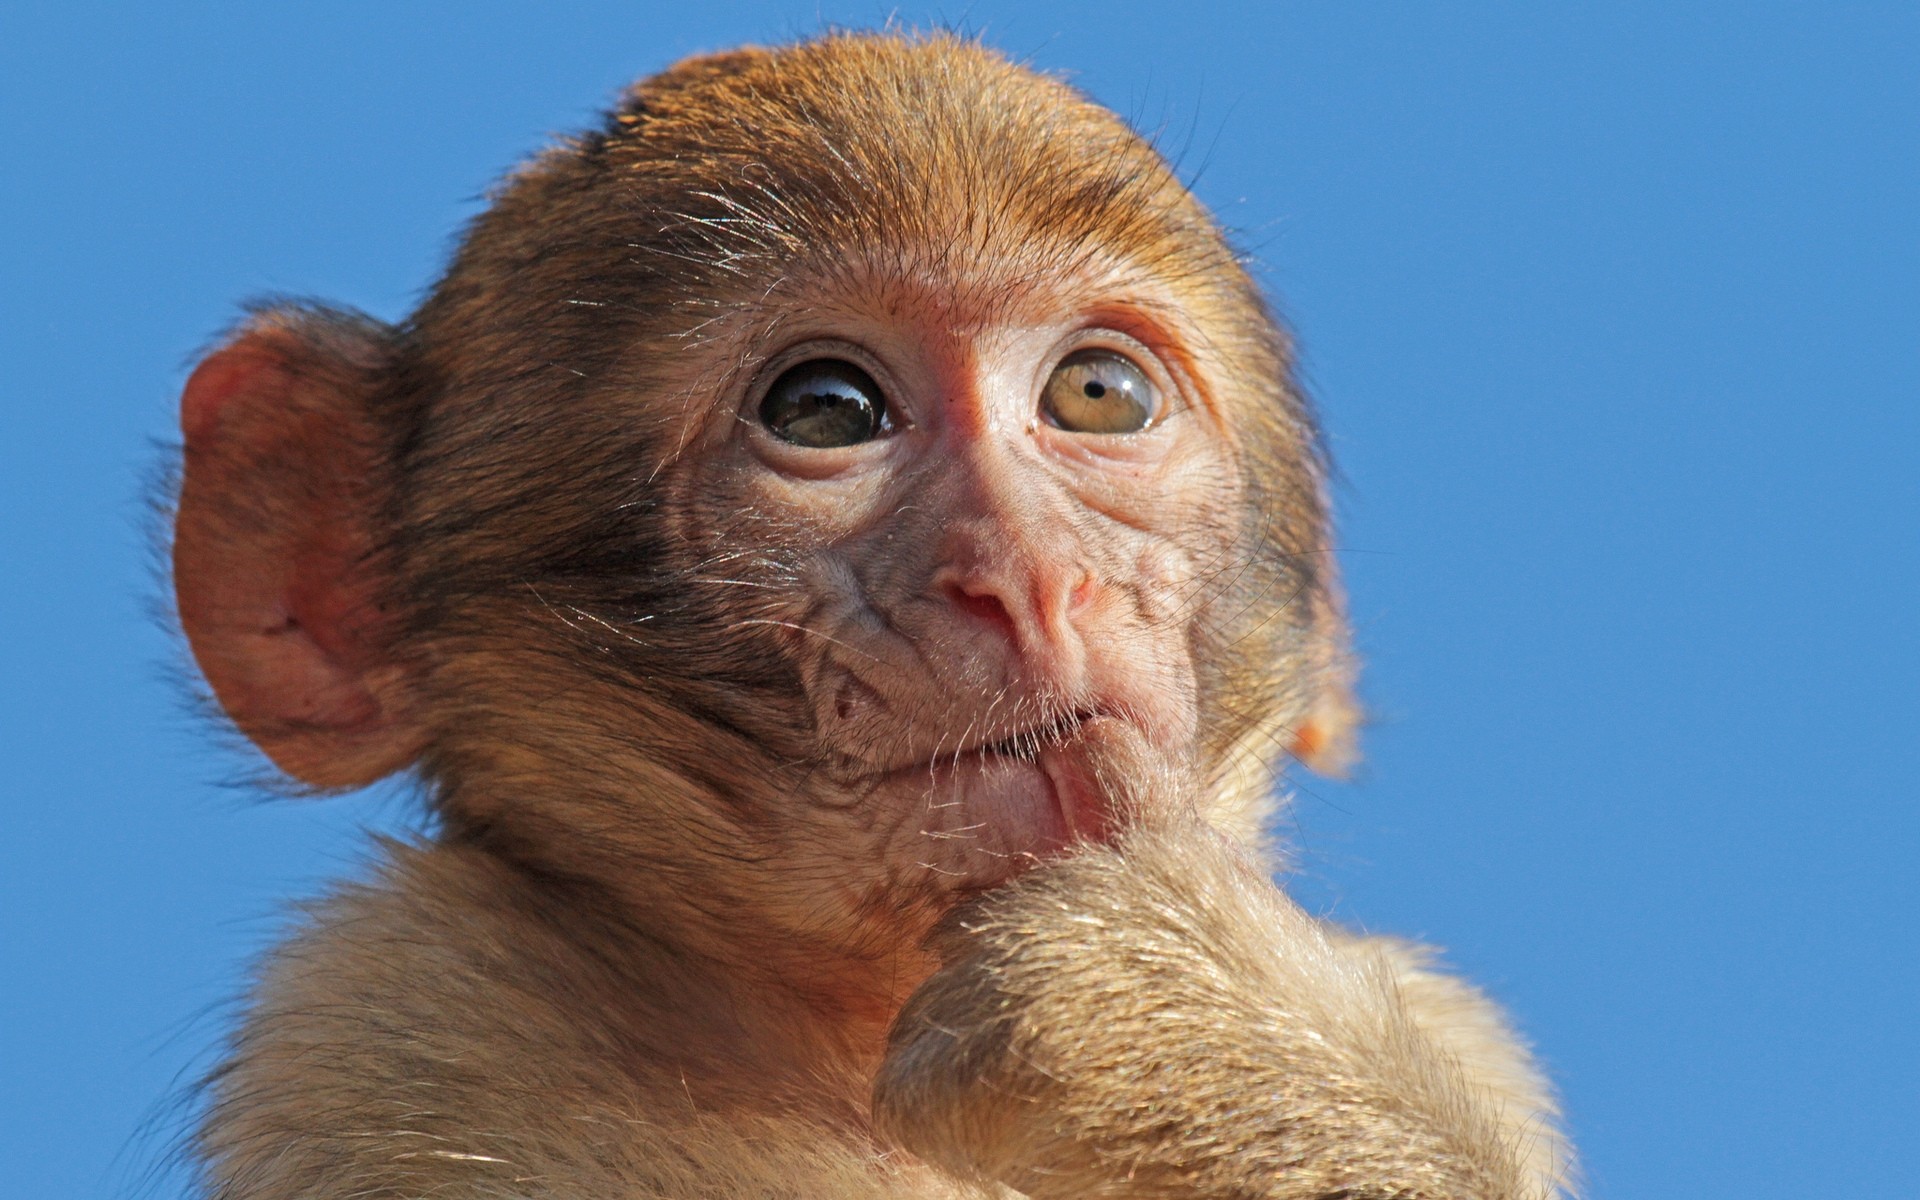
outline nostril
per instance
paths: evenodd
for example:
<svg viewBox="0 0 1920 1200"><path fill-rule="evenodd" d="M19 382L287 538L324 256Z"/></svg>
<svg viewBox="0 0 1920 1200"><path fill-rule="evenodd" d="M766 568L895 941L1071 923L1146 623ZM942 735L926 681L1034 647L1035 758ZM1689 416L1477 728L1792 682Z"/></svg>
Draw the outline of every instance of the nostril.
<svg viewBox="0 0 1920 1200"><path fill-rule="evenodd" d="M1010 639L1016 639L1017 628L1011 612L997 596L989 592L971 592L962 584L951 582L945 585L945 592L955 607L997 628Z"/></svg>
<svg viewBox="0 0 1920 1200"><path fill-rule="evenodd" d="M1069 612L1078 612L1088 607L1094 600L1099 588L1092 571L1084 572L1080 581L1069 594Z"/></svg>

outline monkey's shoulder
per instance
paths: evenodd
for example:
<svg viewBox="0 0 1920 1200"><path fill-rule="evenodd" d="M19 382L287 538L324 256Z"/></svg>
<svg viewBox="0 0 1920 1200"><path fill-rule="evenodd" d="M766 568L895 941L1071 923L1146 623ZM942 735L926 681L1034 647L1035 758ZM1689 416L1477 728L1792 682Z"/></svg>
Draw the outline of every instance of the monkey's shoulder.
<svg viewBox="0 0 1920 1200"><path fill-rule="evenodd" d="M891 1161L857 1136L776 1113L719 1111L695 1104L687 1059L666 1079L661 1045L680 1036L646 1002L672 981L649 980L563 923L559 909L487 854L453 846L391 846L371 881L343 886L307 909L299 929L268 957L228 1059L210 1081L208 1112L199 1136L213 1195L263 1200L317 1194L517 1195L529 1191L555 1197L777 1197L957 1200L971 1194L926 1169ZM739 1067L719 1062L691 1068L723 1075Z"/></svg>

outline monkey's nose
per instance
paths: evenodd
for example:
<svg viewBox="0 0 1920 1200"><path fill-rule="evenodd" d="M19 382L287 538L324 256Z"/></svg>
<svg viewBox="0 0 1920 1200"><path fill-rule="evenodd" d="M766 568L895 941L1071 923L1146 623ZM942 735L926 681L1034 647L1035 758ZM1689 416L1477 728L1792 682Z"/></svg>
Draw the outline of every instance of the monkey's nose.
<svg viewBox="0 0 1920 1200"><path fill-rule="evenodd" d="M949 580L943 589L951 603L961 611L970 614L982 622L1001 631L1008 639L1017 643L1020 639L1018 626L1004 602L990 590L975 590L973 586Z"/></svg>
<svg viewBox="0 0 1920 1200"><path fill-rule="evenodd" d="M980 571L944 570L938 588L958 612L1000 633L1026 661L1049 674L1076 674L1084 658L1082 621L1101 590L1092 572L1077 562L1044 561L1021 565L999 563Z"/></svg>

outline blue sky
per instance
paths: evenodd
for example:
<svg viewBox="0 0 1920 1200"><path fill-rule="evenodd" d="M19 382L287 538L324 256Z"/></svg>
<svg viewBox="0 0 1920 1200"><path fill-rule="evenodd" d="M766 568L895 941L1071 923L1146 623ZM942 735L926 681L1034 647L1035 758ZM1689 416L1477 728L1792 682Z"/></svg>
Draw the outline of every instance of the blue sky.
<svg viewBox="0 0 1920 1200"><path fill-rule="evenodd" d="M1920 8L1910 4L1109 4L984 1L961 8L900 7L904 20L955 23L1080 84L1159 137L1249 252L1295 329L1344 474L1342 541L1374 718L1365 768L1346 785L1306 780L1292 819L1306 901L1366 927L1432 939L1511 1007L1560 1082L1597 1197L1909 1196L1920 1117L1920 820L1915 811L1920 659ZM261 292L316 294L397 318L419 297L487 183L550 133L582 125L621 83L692 51L886 19L888 7L823 3L130 5L14 1L0 17L0 486L9 519L0 523L0 733L11 763L0 846L0 1157L19 1196L180 1195L164 1159L181 1089L204 1066L283 903L356 865L362 830L407 823L393 796L274 802L229 784L254 766L191 712L175 679L184 656L149 613L158 592L141 499L192 354Z"/></svg>

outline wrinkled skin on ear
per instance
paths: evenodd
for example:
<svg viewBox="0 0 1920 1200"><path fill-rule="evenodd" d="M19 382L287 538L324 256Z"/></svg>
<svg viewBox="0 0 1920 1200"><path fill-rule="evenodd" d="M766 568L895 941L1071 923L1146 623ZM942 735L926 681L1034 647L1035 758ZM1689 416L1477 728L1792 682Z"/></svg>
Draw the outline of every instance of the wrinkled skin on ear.
<svg viewBox="0 0 1920 1200"><path fill-rule="evenodd" d="M183 395L184 468L172 557L179 615L195 656L221 705L241 729L287 774L316 789L344 789L363 785L411 764L425 741L413 713L410 673L400 658L389 574L383 555L383 524L391 490L389 441L370 408L388 365L390 332L370 321L316 311L277 309L260 314L194 370Z"/></svg>

